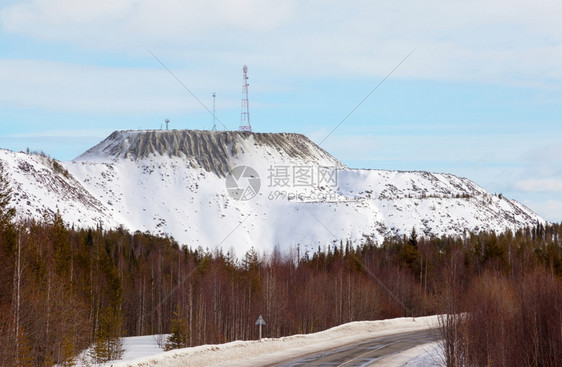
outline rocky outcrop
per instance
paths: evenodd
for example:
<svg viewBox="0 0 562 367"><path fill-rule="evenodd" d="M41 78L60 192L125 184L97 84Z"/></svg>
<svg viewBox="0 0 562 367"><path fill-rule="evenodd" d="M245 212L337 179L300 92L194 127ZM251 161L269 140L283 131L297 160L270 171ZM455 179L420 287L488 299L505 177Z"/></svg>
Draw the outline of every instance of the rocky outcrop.
<svg viewBox="0 0 562 367"><path fill-rule="evenodd" d="M311 141L305 135L290 133L256 133L236 131L220 131L174 130L168 131L158 130L149 130L145 131L116 131L103 141L75 159L75 161L94 161L98 159L122 159L141 160L155 155L187 158L195 164L209 172L213 172L223 178L231 170L232 158L245 154L252 146L265 147L276 150L282 155L302 161L308 161L315 162L319 160L328 161L335 167L344 168L343 164Z"/></svg>

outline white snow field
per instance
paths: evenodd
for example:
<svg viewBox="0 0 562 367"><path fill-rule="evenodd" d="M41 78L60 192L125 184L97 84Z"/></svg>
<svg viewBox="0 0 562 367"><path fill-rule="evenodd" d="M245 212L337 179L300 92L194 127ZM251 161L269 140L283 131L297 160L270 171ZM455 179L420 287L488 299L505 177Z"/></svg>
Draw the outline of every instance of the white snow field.
<svg viewBox="0 0 562 367"><path fill-rule="evenodd" d="M157 349L156 338L150 336L130 338L125 338L127 345L138 351L126 355L122 361L115 361L104 364L103 366L124 367L146 367L150 366L167 367L189 366L193 367L212 366L228 366L239 367L262 366L285 361L312 353L331 349L373 338L405 332L434 328L438 326L438 316L428 316L416 318L402 318L374 321L359 321L341 325L321 332L277 338L265 338L261 341L236 341L224 344L206 345L176 350L150 355L148 353ZM428 366L437 365L439 358L439 353L434 343L423 345L393 356L384 361L384 366ZM154 344L146 349L146 354L141 357L135 344L142 344L148 342ZM135 355L139 358L129 359Z"/></svg>
<svg viewBox="0 0 562 367"><path fill-rule="evenodd" d="M462 235L483 230L500 232L546 222L517 201L489 193L470 180L443 173L350 169L302 135L290 134L247 133L223 131L153 131L118 131L71 162L59 162L40 156L0 150L0 157L14 190L13 204L20 217L30 217L41 220L58 211L66 224L84 228L101 225L106 229L121 226L129 230L174 237L180 244L212 250L218 247L242 256L251 246L260 252L271 253L276 247L285 254L300 248L301 253L325 248L348 238L356 245L368 237L380 245L385 237L408 235L413 227L423 236ZM256 196L248 200L236 200L226 186L228 173L236 166L251 166L259 177L260 186ZM242 177L237 183L246 188L254 178Z"/></svg>

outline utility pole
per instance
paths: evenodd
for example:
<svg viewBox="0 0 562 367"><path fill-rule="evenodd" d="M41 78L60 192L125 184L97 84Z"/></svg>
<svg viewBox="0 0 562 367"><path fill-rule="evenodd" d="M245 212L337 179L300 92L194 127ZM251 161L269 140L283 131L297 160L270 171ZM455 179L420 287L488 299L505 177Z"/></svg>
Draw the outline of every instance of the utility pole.
<svg viewBox="0 0 562 367"><path fill-rule="evenodd" d="M216 113L215 102L216 94L214 91L212 95L213 99L213 125L212 130L215 131L217 130L216 123Z"/></svg>

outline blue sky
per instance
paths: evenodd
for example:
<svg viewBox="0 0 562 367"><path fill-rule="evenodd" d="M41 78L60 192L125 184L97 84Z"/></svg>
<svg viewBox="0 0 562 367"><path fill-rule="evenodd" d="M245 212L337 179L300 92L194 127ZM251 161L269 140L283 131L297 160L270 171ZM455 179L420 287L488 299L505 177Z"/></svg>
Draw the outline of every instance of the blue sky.
<svg viewBox="0 0 562 367"><path fill-rule="evenodd" d="M210 129L213 119L147 51L153 52L210 109L213 91L217 93L217 117L230 129L237 129L240 119L241 67L248 64L250 81L250 113L254 132L301 132L320 143L395 66L415 48L412 54L321 146L351 167L448 172L472 179L491 192L519 200L550 221L562 222L562 29L560 1L442 1L222 0L94 0L4 0L0 1L0 147L18 151L28 148L45 152L58 159L70 160L118 129L158 129L168 116L174 129Z"/></svg>

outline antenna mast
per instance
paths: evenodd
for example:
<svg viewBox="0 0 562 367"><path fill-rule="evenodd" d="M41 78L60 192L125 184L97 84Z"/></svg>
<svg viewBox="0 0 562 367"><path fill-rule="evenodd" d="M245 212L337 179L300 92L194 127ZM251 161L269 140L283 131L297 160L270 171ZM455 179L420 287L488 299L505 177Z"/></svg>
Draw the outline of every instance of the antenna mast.
<svg viewBox="0 0 562 367"><path fill-rule="evenodd" d="M250 122L249 106L248 93L248 82L247 69L248 69L247 65L243 65L243 77L242 102L241 107L242 105L241 119L239 129L241 131L247 131L251 132L252 130Z"/></svg>
<svg viewBox="0 0 562 367"><path fill-rule="evenodd" d="M168 126L170 122L170 120L171 119L167 118L165 119L166 129L167 130L168 130Z"/></svg>
<svg viewBox="0 0 562 367"><path fill-rule="evenodd" d="M215 102L216 94L214 91L212 95L213 99L213 125L212 130L215 131L217 130L216 121L216 113Z"/></svg>

